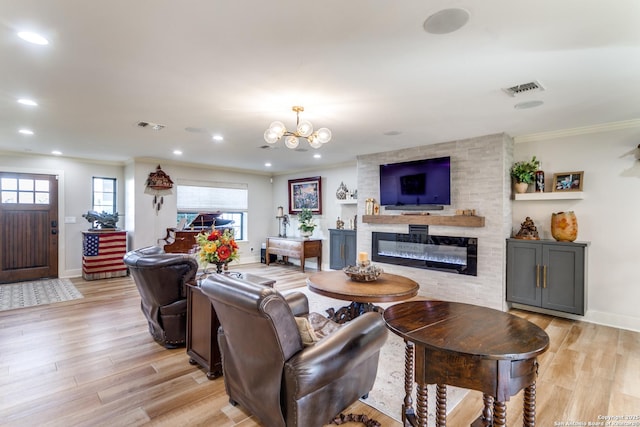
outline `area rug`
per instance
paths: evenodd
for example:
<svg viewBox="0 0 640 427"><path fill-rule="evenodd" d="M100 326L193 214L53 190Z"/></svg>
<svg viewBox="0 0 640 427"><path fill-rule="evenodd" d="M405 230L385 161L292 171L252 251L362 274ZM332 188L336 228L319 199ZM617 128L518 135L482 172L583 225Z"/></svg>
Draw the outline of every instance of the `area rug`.
<svg viewBox="0 0 640 427"><path fill-rule="evenodd" d="M0 284L0 311L53 303L83 298L83 296L68 279L47 279L41 280L7 284Z"/></svg>
<svg viewBox="0 0 640 427"><path fill-rule="evenodd" d="M389 331L387 341L380 351L380 359L375 383L367 398L361 401L394 419L401 422L403 401L405 396L404 385L404 368L405 346L403 339ZM303 292L308 297L310 311L325 314L328 307L336 309L345 305L345 301L325 297L314 293L305 288L298 288L284 293L295 291ZM455 387L447 386L447 413L451 412L462 400L467 394L468 390ZM429 385L428 390L429 426L435 426L435 386ZM415 408L416 397L414 388L412 399ZM393 303L379 304L383 307L387 307Z"/></svg>

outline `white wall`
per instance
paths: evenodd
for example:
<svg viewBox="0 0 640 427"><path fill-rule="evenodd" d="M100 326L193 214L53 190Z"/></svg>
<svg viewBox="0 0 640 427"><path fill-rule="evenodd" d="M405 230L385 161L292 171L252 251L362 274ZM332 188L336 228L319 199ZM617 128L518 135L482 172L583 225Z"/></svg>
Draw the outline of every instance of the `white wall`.
<svg viewBox="0 0 640 427"><path fill-rule="evenodd" d="M117 209L121 213L118 226L122 227L125 221L124 214L123 168L119 165L107 163L78 161L71 159L49 156L24 155L13 153L2 153L0 160L0 170L14 172L52 174L59 175L59 267L59 277L66 277L80 276L82 265L82 232L88 230L92 225L81 215L92 209L92 176L116 178L117 182ZM65 217L74 218L76 223L65 223Z"/></svg>
<svg viewBox="0 0 640 427"><path fill-rule="evenodd" d="M158 162L130 162L125 165L87 161L47 156L25 155L13 153L2 153L0 160L0 171L52 174L59 175L59 277L76 277L82 275L82 232L90 229L90 223L80 216L92 208L92 176L117 178L117 209L119 217L118 227L128 231L128 249L137 248L156 244L166 234L166 228L176 226L176 195L165 196L163 206L157 214L152 205L152 196L144 193L145 183L149 173L155 171ZM274 218L266 212L276 212L272 207L272 187L269 176L201 167L161 163L162 168L176 184L180 179L248 183L249 192L248 241L239 242L241 263L260 262L260 244L265 241ZM75 223L65 223L65 217L75 217Z"/></svg>
<svg viewBox="0 0 640 427"><path fill-rule="evenodd" d="M640 317L638 313L638 302L640 298L640 281L638 272L640 229L640 163L637 159L639 153L637 147L640 142L640 128L605 130L595 133L556 137L552 134L528 138L526 142L516 142L514 149L514 160L528 160L534 155L541 161L546 180L546 187L550 189L554 172L584 171L583 191L585 198L581 200L547 201L513 201L513 232L517 232L526 216L533 218L542 239L552 239L550 232L550 219L553 212L573 210L577 214L579 228L577 241L591 242L588 248L587 293L587 310L584 320L625 328L640 330Z"/></svg>
<svg viewBox="0 0 640 427"><path fill-rule="evenodd" d="M273 192L270 177L262 174L255 174L189 165L175 164L163 162L161 166L162 170L170 176L175 185L185 180L192 182L197 181L205 184L215 182L247 183L249 192L249 208L247 229L248 241L239 241L239 263L260 262L260 245L266 240L270 227L275 219L275 211L272 207ZM152 202L153 196L144 193L146 180L149 174L157 169L158 162L138 161L126 167L127 186L134 195L133 200L134 220L133 224L127 222L126 228L129 233L130 248L138 248L157 244L159 239L165 237L167 228L176 226L177 211L175 189L173 194L164 196L164 203L159 211L154 210Z"/></svg>
<svg viewBox="0 0 640 427"><path fill-rule="evenodd" d="M336 192L341 182L351 191L357 189L357 170L355 162L321 169L276 176L273 179L273 198L270 211L270 235L278 236L278 222L275 218L278 206L282 206L288 215L288 180L295 179L321 176L322 196L322 215L317 215L313 217L318 226L311 237L323 239L322 269L329 269L329 229L335 229L338 216L344 221L346 229L349 223L348 219L353 217L356 213L356 205L339 205L337 201ZM300 237L297 217L294 213L290 218L290 225L287 229L287 237ZM316 259L305 260L305 267L317 268ZM297 264L298 260L290 259Z"/></svg>

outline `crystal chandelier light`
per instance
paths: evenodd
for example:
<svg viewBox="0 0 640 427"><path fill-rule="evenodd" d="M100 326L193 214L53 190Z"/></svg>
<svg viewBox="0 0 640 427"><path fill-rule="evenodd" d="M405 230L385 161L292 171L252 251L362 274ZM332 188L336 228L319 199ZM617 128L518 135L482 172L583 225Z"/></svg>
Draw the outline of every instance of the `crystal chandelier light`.
<svg viewBox="0 0 640 427"><path fill-rule="evenodd" d="M300 121L299 117L299 113L305 110L303 106L293 106L292 109L296 114L296 130L293 132L287 130L282 122L278 121L272 122L269 128L265 131L264 136L265 141L270 144L275 144L281 137L285 136L285 145L287 148L294 149L298 147L300 137L307 139L311 147L318 149L324 144L330 141L332 136L331 131L327 128L320 128L314 132L312 124L308 121L304 120Z"/></svg>

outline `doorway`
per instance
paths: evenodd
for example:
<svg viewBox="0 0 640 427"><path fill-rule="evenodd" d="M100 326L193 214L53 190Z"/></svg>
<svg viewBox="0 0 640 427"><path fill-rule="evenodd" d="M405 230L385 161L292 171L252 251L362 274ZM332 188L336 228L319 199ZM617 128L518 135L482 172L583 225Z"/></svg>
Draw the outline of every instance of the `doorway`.
<svg viewBox="0 0 640 427"><path fill-rule="evenodd" d="M4 283L58 277L58 181L56 175L4 172L0 172L0 283Z"/></svg>

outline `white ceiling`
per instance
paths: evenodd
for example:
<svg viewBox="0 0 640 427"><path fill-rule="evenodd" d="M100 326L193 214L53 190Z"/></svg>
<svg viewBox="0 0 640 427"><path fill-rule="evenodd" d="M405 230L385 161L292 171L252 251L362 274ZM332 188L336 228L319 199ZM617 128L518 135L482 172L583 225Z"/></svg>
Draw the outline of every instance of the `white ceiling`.
<svg viewBox="0 0 640 427"><path fill-rule="evenodd" d="M55 148L65 156L116 161L149 157L278 173L350 161L359 155L503 132L516 136L640 118L640 1L636 0L482 0L347 0L199 0L0 0L0 150L49 154ZM264 149L263 132L274 119L294 126L293 104L306 107L301 117L333 131L333 140L316 151L301 142L306 151L291 151L280 142L274 148ZM433 13L449 7L464 8L471 14L467 25L453 34L435 35L424 32L423 21ZM538 80L547 90L510 97L501 88ZM48 46L29 45L17 37L15 32L26 29L39 32L51 40ZM545 105L530 109L514 109L518 102L541 100ZM136 126L139 120L166 125L160 132ZM20 96L36 99L39 107L26 107L15 102ZM19 128L31 128L36 135L20 135ZM224 142L212 142L212 133L224 135ZM172 154L175 148L184 151L180 158Z"/></svg>

